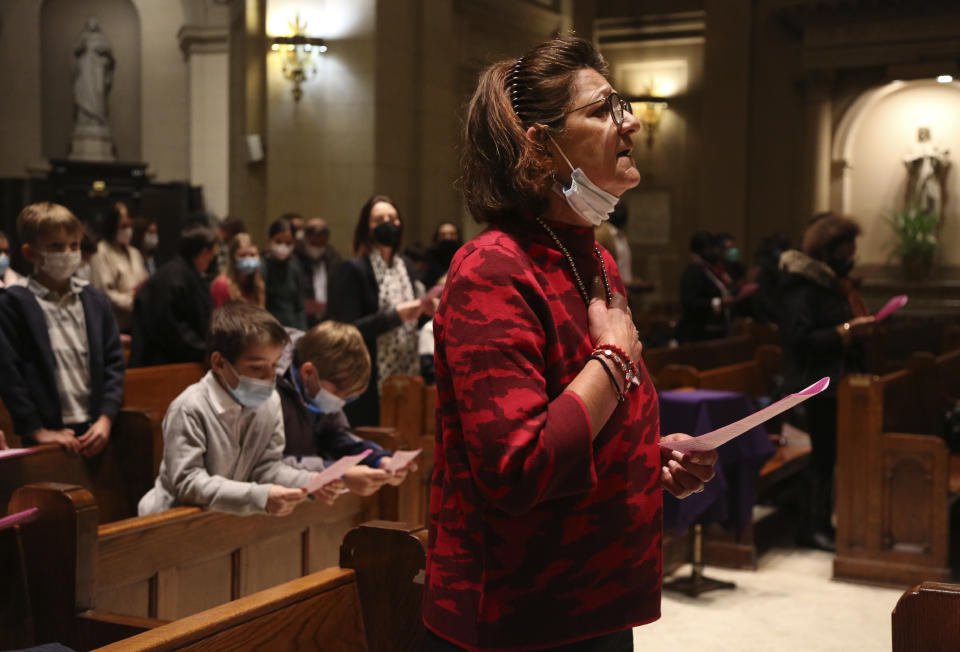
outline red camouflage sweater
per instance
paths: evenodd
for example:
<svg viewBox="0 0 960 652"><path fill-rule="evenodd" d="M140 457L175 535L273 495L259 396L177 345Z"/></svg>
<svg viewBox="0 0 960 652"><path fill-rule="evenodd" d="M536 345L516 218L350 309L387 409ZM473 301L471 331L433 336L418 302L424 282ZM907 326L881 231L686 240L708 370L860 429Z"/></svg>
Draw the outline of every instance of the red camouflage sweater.
<svg viewBox="0 0 960 652"><path fill-rule="evenodd" d="M460 249L453 262L435 322L438 418L423 615L426 626L441 637L470 650L527 649L564 644L653 621L660 616L662 507L657 396L645 368L642 383L615 412L593 442L587 409L575 394L562 391L583 368L593 348L588 330L587 311L566 260L546 233L533 221L506 231L492 226ZM550 224L570 252L588 289L597 270L592 229ZM612 289L625 292L611 255L601 248Z"/></svg>

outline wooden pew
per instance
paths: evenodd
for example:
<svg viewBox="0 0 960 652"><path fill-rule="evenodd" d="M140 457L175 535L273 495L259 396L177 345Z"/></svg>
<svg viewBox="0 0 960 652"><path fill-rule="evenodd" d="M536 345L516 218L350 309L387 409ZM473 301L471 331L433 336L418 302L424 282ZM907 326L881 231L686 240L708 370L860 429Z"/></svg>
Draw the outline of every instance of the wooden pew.
<svg viewBox="0 0 960 652"><path fill-rule="evenodd" d="M133 539L122 534L105 543L111 536L96 527L96 507L89 492L81 488L49 483L20 488L11 501L10 508L39 507L37 524L24 529L24 546L30 595L37 617L35 632L22 620L18 634L34 634L35 642L59 641L85 650L149 630L151 635L124 641L118 649L249 649L249 644L266 635L274 642L293 636L283 649L305 649L320 635L329 636L322 649L366 649L363 622L367 621L374 649L422 649L423 631L419 621L426 534L421 528L386 522L371 522L350 531L339 550L306 546L293 564L321 568L335 564L338 556L344 569L325 569L278 587L287 578L281 574L291 552L281 539L286 532L299 531L306 544L312 528L324 528L308 505L299 507L292 516L280 519L245 518L206 513L212 520L190 507L187 519L152 517L152 526L141 529ZM244 595L235 602L223 600L200 615L196 607L168 626L162 620L108 611L100 599L118 574L143 575L145 567L175 564L190 556L191 565L169 574L153 589L158 603L168 605L171 593L203 592L215 574L200 572L229 538L234 542L230 560L240 574L230 577L230 588ZM335 641L353 641L350 647L336 648ZM0 601L0 614L7 613L10 604ZM363 605L364 617L360 619L357 605ZM302 571L293 568L293 577L298 579Z"/></svg>
<svg viewBox="0 0 960 652"><path fill-rule="evenodd" d="M908 359L916 352L925 352L938 355L960 348L960 327L956 323L956 316L944 316L935 318L914 318L892 319L876 326L872 335L866 343L867 369L869 373L884 374L901 369L906 365Z"/></svg>
<svg viewBox="0 0 960 652"><path fill-rule="evenodd" d="M675 389L681 387L742 392L753 398L770 397L773 389L774 376L781 371L782 352L778 346L768 345L760 345L754 353L752 359L720 367L699 369L694 366L671 364L661 369L657 377L657 387L661 390Z"/></svg>
<svg viewBox="0 0 960 652"><path fill-rule="evenodd" d="M893 652L954 652L960 648L960 585L931 582L924 582L907 590L900 598L891 616L892 626Z"/></svg>
<svg viewBox="0 0 960 652"><path fill-rule="evenodd" d="M6 505L17 488L31 483L48 481L79 485L91 490L100 508L100 517L105 523L135 516L138 499L154 484L155 429L150 417L141 411L122 409L112 429L110 439L102 452L90 460L67 452L58 445L49 444L32 447L26 456L0 459L0 505Z"/></svg>
<svg viewBox="0 0 960 652"><path fill-rule="evenodd" d="M951 455L939 434L942 411L960 396L960 349L937 357L927 353L914 354L905 369L883 376L853 375L842 380L838 392L838 440L836 513L837 517L837 554L834 564L834 577L899 585L949 580L949 518L951 505L960 492L960 455Z"/></svg>
<svg viewBox="0 0 960 652"><path fill-rule="evenodd" d="M0 567L0 649L24 648L35 644L32 602L29 591L21 532L21 527L37 519L36 510L30 509L0 519L0 560L4 560Z"/></svg>
<svg viewBox="0 0 960 652"><path fill-rule="evenodd" d="M410 450L424 449L417 461L418 470L410 473L404 483L395 490L386 488L380 491L389 496L396 490L397 498L396 520L409 523L427 523L429 518L429 498L433 467L436 430L436 387L426 385L420 376L404 375L395 375L387 378L382 386L380 402L381 425L397 429L403 447Z"/></svg>

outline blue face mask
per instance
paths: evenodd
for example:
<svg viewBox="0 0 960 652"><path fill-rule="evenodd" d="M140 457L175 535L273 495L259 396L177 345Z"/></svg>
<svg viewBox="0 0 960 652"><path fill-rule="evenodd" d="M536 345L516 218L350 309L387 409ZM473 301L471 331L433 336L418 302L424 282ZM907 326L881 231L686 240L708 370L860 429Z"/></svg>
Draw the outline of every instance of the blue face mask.
<svg viewBox="0 0 960 652"><path fill-rule="evenodd" d="M236 270L241 273L251 273L257 271L260 267L261 262L259 257L243 257L235 260Z"/></svg>
<svg viewBox="0 0 960 652"><path fill-rule="evenodd" d="M275 387L274 381L266 381L249 377L239 374L231 364L226 362L237 376L239 380L236 388L231 388L229 384L225 383L228 391L236 402L245 407L250 408L257 408L267 401L273 394Z"/></svg>
<svg viewBox="0 0 960 652"><path fill-rule="evenodd" d="M725 251L725 259L729 262L734 263L739 261L740 257L740 253L738 247L731 247Z"/></svg>
<svg viewBox="0 0 960 652"><path fill-rule="evenodd" d="M0 278L4 275L9 268L10 264L10 257L6 254L0 254Z"/></svg>

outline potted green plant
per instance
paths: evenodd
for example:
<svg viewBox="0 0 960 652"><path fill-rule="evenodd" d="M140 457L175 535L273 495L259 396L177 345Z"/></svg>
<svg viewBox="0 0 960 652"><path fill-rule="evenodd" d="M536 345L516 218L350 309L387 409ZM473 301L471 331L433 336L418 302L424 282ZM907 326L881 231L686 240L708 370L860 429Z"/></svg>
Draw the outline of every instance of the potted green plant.
<svg viewBox="0 0 960 652"><path fill-rule="evenodd" d="M895 233L895 240L892 247L892 255L900 260L904 276L910 280L920 280L931 276L937 244L936 229L939 217L938 215L922 209L910 208L895 213L885 220Z"/></svg>

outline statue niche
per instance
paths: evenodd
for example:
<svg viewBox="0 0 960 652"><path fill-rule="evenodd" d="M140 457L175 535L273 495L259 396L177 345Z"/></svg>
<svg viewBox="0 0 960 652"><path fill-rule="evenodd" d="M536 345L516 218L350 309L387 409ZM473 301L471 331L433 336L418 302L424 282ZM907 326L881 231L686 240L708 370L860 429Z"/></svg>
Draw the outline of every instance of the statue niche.
<svg viewBox="0 0 960 652"><path fill-rule="evenodd" d="M73 87L74 103L74 125L70 155L71 160L115 161L115 150L108 121L108 98L112 86L115 63L112 49L96 18L90 17L80 34L74 52L74 83Z"/></svg>

